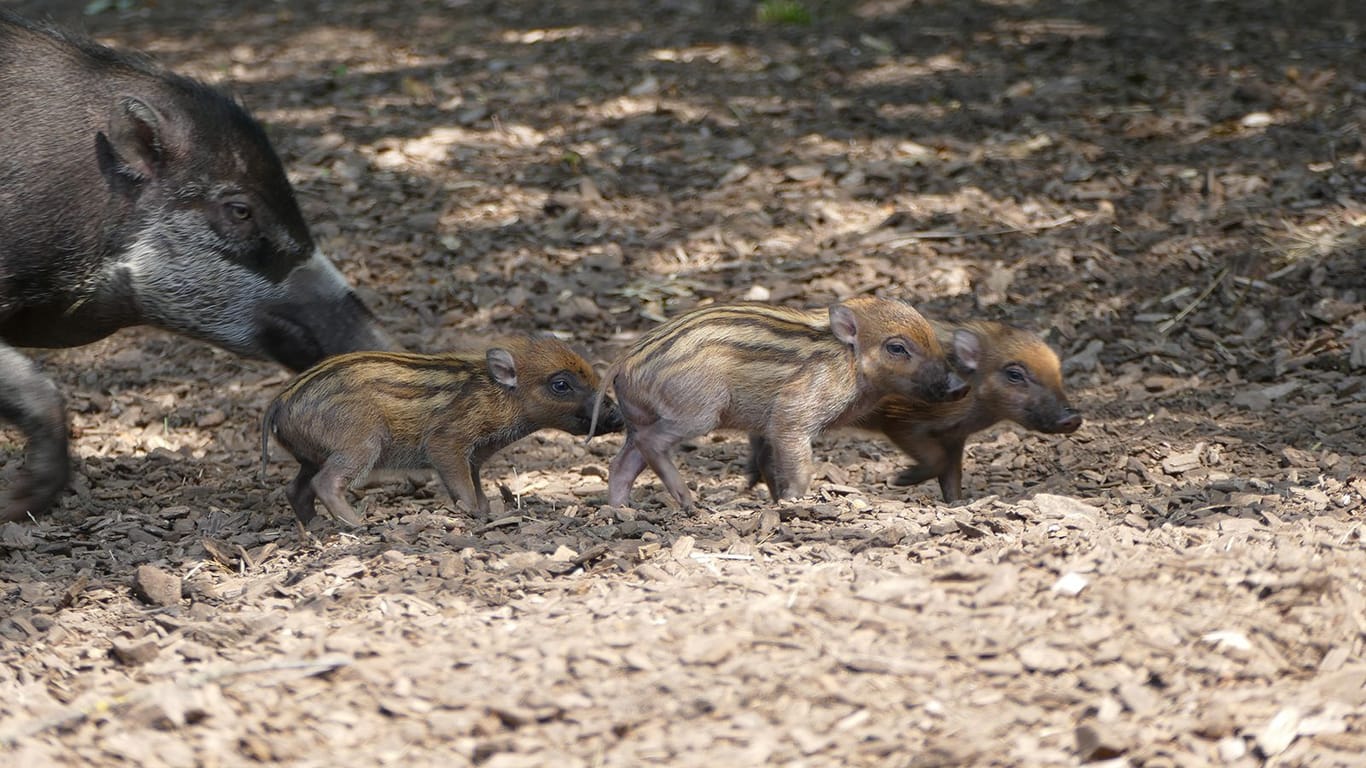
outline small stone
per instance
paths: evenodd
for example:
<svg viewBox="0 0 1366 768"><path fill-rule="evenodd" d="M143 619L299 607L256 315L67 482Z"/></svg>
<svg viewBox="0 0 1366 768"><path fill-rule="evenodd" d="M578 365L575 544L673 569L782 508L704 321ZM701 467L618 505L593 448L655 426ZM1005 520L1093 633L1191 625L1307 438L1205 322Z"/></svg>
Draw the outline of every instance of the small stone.
<svg viewBox="0 0 1366 768"><path fill-rule="evenodd" d="M938 520L932 523L928 527L930 534L938 536L956 532L960 529L957 521L953 519L946 520Z"/></svg>
<svg viewBox="0 0 1366 768"><path fill-rule="evenodd" d="M1084 762L1107 760L1121 756L1127 751L1128 747L1123 738L1111 728L1092 722L1080 724L1076 729L1075 735L1078 757Z"/></svg>
<svg viewBox="0 0 1366 768"><path fill-rule="evenodd" d="M1051 494L1042 493L1034 495L1033 504L1043 518L1048 519L1060 519L1090 527L1103 514L1099 508L1075 498Z"/></svg>
<svg viewBox="0 0 1366 768"><path fill-rule="evenodd" d="M178 604L182 596L182 587L181 578L150 565L142 565L136 569L133 579L133 594L147 604L165 607Z"/></svg>
<svg viewBox="0 0 1366 768"><path fill-rule="evenodd" d="M1239 737L1230 736L1219 740L1217 744L1217 748L1221 761L1226 763L1230 763L1238 760L1245 756L1247 752L1247 746L1243 739Z"/></svg>
<svg viewBox="0 0 1366 768"><path fill-rule="evenodd" d="M671 555L677 562L687 562L693 552L696 541L692 536L685 535L679 537L673 544L671 548Z"/></svg>
<svg viewBox="0 0 1366 768"><path fill-rule="evenodd" d="M1280 384L1270 386L1262 389L1260 394L1273 401L1283 399L1297 390L1301 386L1301 382L1295 380L1291 380Z"/></svg>
<svg viewBox="0 0 1366 768"><path fill-rule="evenodd" d="M717 183L717 187L727 186L743 180L751 174L753 168L743 163L736 163L721 176Z"/></svg>
<svg viewBox="0 0 1366 768"><path fill-rule="evenodd" d="M1016 650L1016 654L1023 665L1029 670L1050 673L1060 672L1068 669L1073 665L1065 652L1042 641L1036 641L1020 647Z"/></svg>
<svg viewBox="0 0 1366 768"><path fill-rule="evenodd" d="M1259 390L1244 390L1233 396L1232 403L1236 406L1247 410L1256 411L1264 411L1269 408L1271 404L1271 400Z"/></svg>
<svg viewBox="0 0 1366 768"><path fill-rule="evenodd" d="M1162 700L1150 686L1136 682L1128 682L1120 685L1116 691L1120 699L1127 708L1136 715L1141 717L1157 711L1161 706Z"/></svg>
<svg viewBox="0 0 1366 768"><path fill-rule="evenodd" d="M1205 448L1205 443L1197 443L1193 449L1184 453L1172 453L1162 460L1161 464L1164 472L1169 475L1178 475L1199 468L1204 464L1202 458Z"/></svg>
<svg viewBox="0 0 1366 768"><path fill-rule="evenodd" d="M767 287L754 283L742 297L746 301L766 302L770 300L771 296L771 292Z"/></svg>
<svg viewBox="0 0 1366 768"><path fill-rule="evenodd" d="M129 666L139 666L147 663L155 659L159 652L159 647L154 637L141 640L125 642L115 640L112 644L110 651L112 657L122 664Z"/></svg>
<svg viewBox="0 0 1366 768"><path fill-rule="evenodd" d="M437 574L439 578L446 579L456 578L464 576L468 570L464 558L456 554L448 553L441 556L438 561Z"/></svg>
<svg viewBox="0 0 1366 768"><path fill-rule="evenodd" d="M820 178L824 173L824 168L816 165L799 165L785 169L784 174L786 178L793 181L804 182Z"/></svg>

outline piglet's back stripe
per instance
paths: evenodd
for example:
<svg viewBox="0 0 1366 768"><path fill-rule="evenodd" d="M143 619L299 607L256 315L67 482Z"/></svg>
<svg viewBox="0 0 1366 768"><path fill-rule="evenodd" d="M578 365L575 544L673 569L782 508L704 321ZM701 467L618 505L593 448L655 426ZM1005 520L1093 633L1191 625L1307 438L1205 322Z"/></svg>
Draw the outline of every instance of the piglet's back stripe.
<svg viewBox="0 0 1366 768"><path fill-rule="evenodd" d="M824 311L818 315L788 308L763 305L724 305L696 310L680 316L650 331L634 344L629 355L637 365L649 366L681 344L692 346L685 357L717 351L720 346L738 349L745 344L775 356L809 351L811 345L829 344L835 351L843 348L831 332Z"/></svg>

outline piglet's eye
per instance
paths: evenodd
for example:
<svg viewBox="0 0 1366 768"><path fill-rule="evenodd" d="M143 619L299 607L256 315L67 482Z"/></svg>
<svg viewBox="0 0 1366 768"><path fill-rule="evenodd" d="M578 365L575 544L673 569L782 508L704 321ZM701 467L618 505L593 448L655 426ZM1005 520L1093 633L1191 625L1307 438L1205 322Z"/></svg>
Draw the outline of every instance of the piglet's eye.
<svg viewBox="0 0 1366 768"><path fill-rule="evenodd" d="M557 395L565 395L570 394L573 390L573 384L565 378L561 377L556 377L549 382L549 387L552 392Z"/></svg>
<svg viewBox="0 0 1366 768"><path fill-rule="evenodd" d="M909 358L911 355L910 347L904 342L899 340L890 340L885 343L884 347L888 354L897 357Z"/></svg>
<svg viewBox="0 0 1366 768"><path fill-rule="evenodd" d="M1011 366L1005 369L1006 378L1010 383L1017 384L1022 384L1026 382L1027 377L1024 371L1018 366Z"/></svg>

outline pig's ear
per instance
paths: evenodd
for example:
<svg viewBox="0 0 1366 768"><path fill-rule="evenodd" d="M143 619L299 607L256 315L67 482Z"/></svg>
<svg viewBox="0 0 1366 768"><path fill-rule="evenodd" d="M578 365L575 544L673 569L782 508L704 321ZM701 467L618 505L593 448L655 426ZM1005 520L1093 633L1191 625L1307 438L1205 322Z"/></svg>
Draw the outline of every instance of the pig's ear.
<svg viewBox="0 0 1366 768"><path fill-rule="evenodd" d="M959 367L967 372L975 372L979 366L981 350L981 341L977 334L967 329L959 328L954 331L953 338L953 347L954 355Z"/></svg>
<svg viewBox="0 0 1366 768"><path fill-rule="evenodd" d="M159 175L165 155L165 126L160 114L151 106L136 97L127 96L120 99L113 109L107 134L100 134L97 139L101 165L106 174L113 173L130 182L146 181Z"/></svg>
<svg viewBox="0 0 1366 768"><path fill-rule="evenodd" d="M490 373L495 381L502 386L514 389L517 385L517 376L513 356L504 348L490 348L486 354L486 358Z"/></svg>
<svg viewBox="0 0 1366 768"><path fill-rule="evenodd" d="M856 343L858 330L855 316L852 310L841 304L830 305L829 316L832 333L843 343L852 345Z"/></svg>

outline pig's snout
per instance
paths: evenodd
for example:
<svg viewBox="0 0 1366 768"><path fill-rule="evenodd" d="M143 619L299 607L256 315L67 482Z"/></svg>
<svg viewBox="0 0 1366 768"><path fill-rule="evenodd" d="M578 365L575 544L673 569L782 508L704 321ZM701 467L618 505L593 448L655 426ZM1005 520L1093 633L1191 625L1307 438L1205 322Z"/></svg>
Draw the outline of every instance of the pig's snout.
<svg viewBox="0 0 1366 768"><path fill-rule="evenodd" d="M950 371L947 376L945 394L945 401L955 401L960 400L967 396L971 389L970 385L955 373Z"/></svg>
<svg viewBox="0 0 1366 768"><path fill-rule="evenodd" d="M349 287L338 271L320 254L315 254L306 264L293 271L284 281L285 297L264 306L257 317L256 340L264 355L296 371L306 369L326 357L352 351L377 350L396 351L402 349L381 327L374 316Z"/></svg>
<svg viewBox="0 0 1366 768"><path fill-rule="evenodd" d="M1076 431L1083 423L1083 418L1079 412L1069 407L1064 409L1061 415L1055 423L1053 431L1057 433L1071 433Z"/></svg>
<svg viewBox="0 0 1366 768"><path fill-rule="evenodd" d="M590 405L583 433L587 435L589 439L597 435L619 432L624 428L625 423L618 406L611 398L604 398L603 402L596 415L596 423L593 422L592 409Z"/></svg>
<svg viewBox="0 0 1366 768"><path fill-rule="evenodd" d="M970 385L966 382L946 364L924 366L918 378L920 382L920 392L917 399L933 403L958 401L967 396L971 389Z"/></svg>

